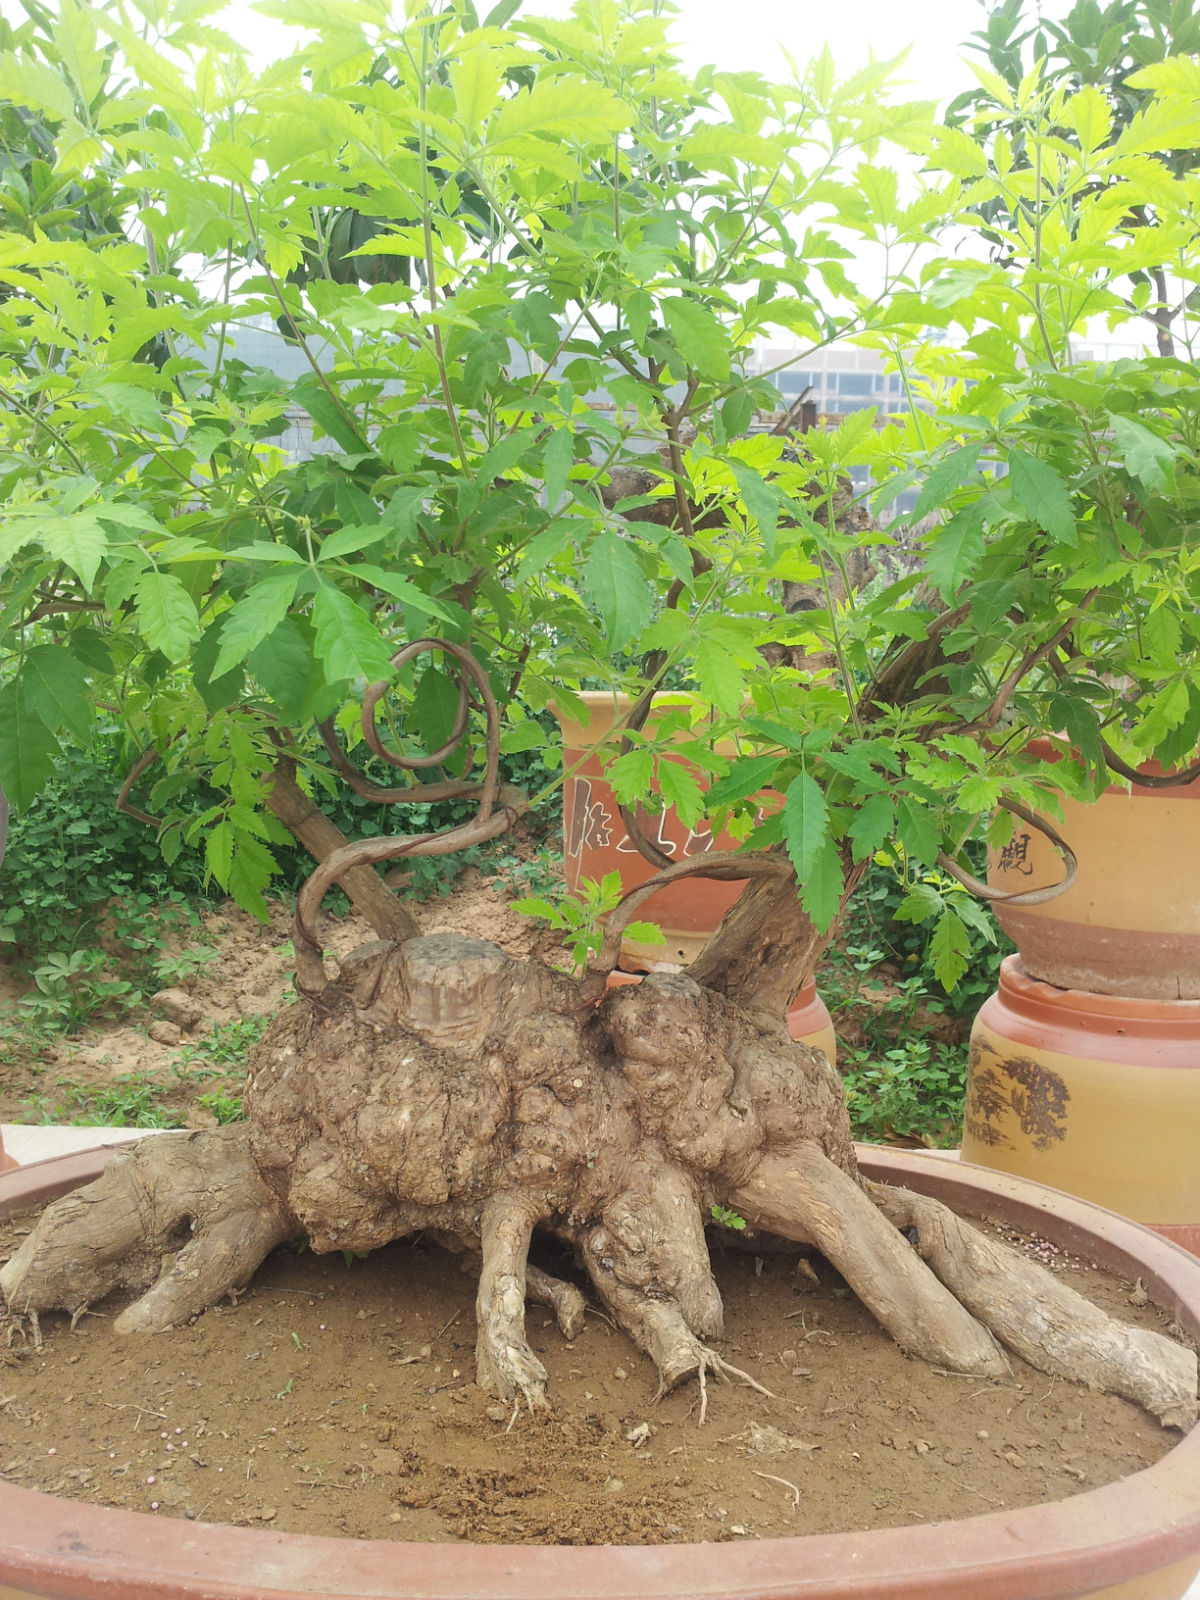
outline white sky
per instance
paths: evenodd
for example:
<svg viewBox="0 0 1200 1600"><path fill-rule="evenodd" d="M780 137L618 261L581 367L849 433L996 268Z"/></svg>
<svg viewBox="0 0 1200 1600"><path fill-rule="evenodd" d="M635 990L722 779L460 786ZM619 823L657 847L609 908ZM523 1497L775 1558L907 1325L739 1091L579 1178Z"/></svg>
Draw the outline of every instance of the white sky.
<svg viewBox="0 0 1200 1600"><path fill-rule="evenodd" d="M878 60L911 51L900 75L906 97L946 100L975 83L963 60L962 40L983 26L984 10L978 0L825 0L820 5L811 0L679 0L674 32L685 66L693 69L710 62L731 70L756 70L771 78L788 75L780 43L801 66L828 42L841 78L867 63L872 54ZM268 56L279 52L290 31L254 14L243 0L221 16L222 24L236 37ZM525 0L525 14L564 15L570 11L570 0ZM1044 8L1048 14L1064 14L1070 0L1046 0ZM481 16L489 9L488 0L476 0Z"/></svg>

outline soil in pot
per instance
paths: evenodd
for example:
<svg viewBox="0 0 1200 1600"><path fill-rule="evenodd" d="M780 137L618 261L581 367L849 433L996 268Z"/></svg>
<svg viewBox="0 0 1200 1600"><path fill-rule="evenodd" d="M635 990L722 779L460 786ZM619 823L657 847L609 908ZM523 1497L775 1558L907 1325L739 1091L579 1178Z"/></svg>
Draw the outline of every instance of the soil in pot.
<svg viewBox="0 0 1200 1600"><path fill-rule="evenodd" d="M531 1345L550 1372L553 1411L541 1417L500 1405L473 1385L473 1283L433 1244L405 1242L350 1260L284 1248L269 1258L239 1305L215 1307L191 1325L149 1338L115 1339L108 1328L122 1301L114 1296L71 1330L65 1317L43 1318L44 1348L0 1341L0 1475L22 1487L161 1515L347 1537L518 1543L642 1543L767 1537L904 1525L1053 1500L1120 1478L1160 1458L1178 1438L1129 1403L1047 1378L1014 1359L1012 1376L996 1382L951 1376L905 1357L822 1260L815 1285L794 1255L717 1251L716 1272L727 1309L726 1352L773 1390L773 1397L710 1382L707 1424L699 1429L694 1383L655 1403L655 1368L597 1313L572 1345L542 1315L530 1314ZM1139 1290L1044 1242L1001 1231L1102 1306L1132 1323L1163 1330L1166 1320ZM0 1223L0 1260L9 1256L32 1219Z"/></svg>

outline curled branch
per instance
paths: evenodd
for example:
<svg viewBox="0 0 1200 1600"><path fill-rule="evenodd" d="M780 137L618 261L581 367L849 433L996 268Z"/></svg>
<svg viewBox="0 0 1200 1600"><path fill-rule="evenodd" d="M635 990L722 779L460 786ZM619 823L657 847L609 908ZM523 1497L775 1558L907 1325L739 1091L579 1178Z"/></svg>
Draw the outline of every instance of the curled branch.
<svg viewBox="0 0 1200 1600"><path fill-rule="evenodd" d="M1101 746L1106 764L1110 771L1140 787L1161 789L1185 786L1200 778L1200 763L1180 772L1165 774L1150 774L1134 768L1124 761L1102 738Z"/></svg>
<svg viewBox="0 0 1200 1600"><path fill-rule="evenodd" d="M672 863L639 886L627 892L606 921L603 941L600 949L589 963L589 972L608 973L615 967L625 929L641 906L659 890L685 877L698 876L723 881L734 881L771 876L794 877L794 870L787 857L767 851L734 851L706 852Z"/></svg>
<svg viewBox="0 0 1200 1600"><path fill-rule="evenodd" d="M326 988L322 947L315 933L315 918L328 888L349 869L407 857L441 856L485 842L502 834L528 806L525 794L506 787L502 792L499 780L500 714L487 675L468 648L450 641L426 638L412 642L392 657L392 666L399 670L420 654L439 651L453 658L459 668L459 703L450 740L433 756L407 757L385 747L375 726L375 709L387 686L382 682L371 685L365 694L360 720L367 745L389 764L405 770L424 768L444 760L465 735L473 688L486 717L486 761L483 781L428 785L416 783L397 789L386 789L369 781L353 767L338 740L331 720L321 726L321 734L334 765L358 793L369 799L401 804L453 798L475 798L478 807L474 819L443 832L404 836L382 835L351 843L333 852L307 879L297 897L294 921L296 987L316 1002Z"/></svg>
<svg viewBox="0 0 1200 1600"><path fill-rule="evenodd" d="M1076 856L1064 839L1046 820L1017 802L1009 800L1000 800L1000 807L1019 817L1046 837L1063 859L1066 873L1060 882L1040 888L1009 893L995 889L962 868L942 850L938 854L936 863L961 885L975 895L992 903L1015 906L1031 906L1043 904L1059 897L1073 885L1077 877L1078 865Z"/></svg>

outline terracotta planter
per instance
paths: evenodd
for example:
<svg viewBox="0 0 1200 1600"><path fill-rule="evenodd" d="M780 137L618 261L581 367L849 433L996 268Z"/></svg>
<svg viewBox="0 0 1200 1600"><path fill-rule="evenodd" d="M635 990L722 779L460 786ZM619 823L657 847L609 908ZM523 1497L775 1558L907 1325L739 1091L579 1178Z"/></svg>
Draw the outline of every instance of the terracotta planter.
<svg viewBox="0 0 1200 1600"><path fill-rule="evenodd" d="M589 691L580 696L591 714L584 724L556 712L563 734L565 767L574 770L564 783L564 848L567 887L574 892L582 877L598 880L611 871L619 871L624 887L634 888L652 876L655 869L642 857L627 837L613 790L604 775L600 756L588 752L607 737L631 703L625 696ZM666 946L641 946L626 940L622 954L632 962L691 962L742 890L743 884L693 878L663 889L645 914L663 928ZM691 830L682 824L672 808L659 815L640 817L648 834L673 860L712 849L736 848L734 839ZM671 696L661 697L669 705Z"/></svg>
<svg viewBox="0 0 1200 1600"><path fill-rule="evenodd" d="M1002 965L999 991L982 1006L972 1032L963 1145L963 1158L1042 1182L1105 1205L1148 1224L1200 1255L1200 1001L1152 1001L1057 988L1029 977L1022 958L1008 957Z"/></svg>
<svg viewBox="0 0 1200 1600"><path fill-rule="evenodd" d="M699 1545L571 1548L414 1544L329 1539L232 1528L78 1504L0 1483L0 1597L12 1600L288 1600L657 1600L1084 1600L1180 1600L1200 1566L1200 1434L1198 1428L1156 1464L1117 1483L1060 1501L935 1524L802 1538ZM1200 1333L1200 1262L1136 1225L1082 1202L1011 1177L902 1152L863 1149L866 1174L937 1195L957 1208L1011 1222L1142 1282L1193 1336ZM101 1171L107 1151L32 1165L0 1179L0 1214L51 1197Z"/></svg>
<svg viewBox="0 0 1200 1600"><path fill-rule="evenodd" d="M2 1132L0 1135L0 1173L15 1169L18 1165L17 1160L5 1151Z"/></svg>
<svg viewBox="0 0 1200 1600"><path fill-rule="evenodd" d="M1078 856L1078 877L1070 890L1044 905L1028 907L993 906L998 920L1015 944L1030 975L1063 988L1162 1000L1200 1000L1200 779L1182 788L1158 789L1126 784L1114 786L1090 806L1064 798L1064 823L1054 823ZM1009 893L1056 882L1062 877L1061 861L1047 839L1018 821L1012 842L1004 850L990 853L988 882ZM1035 753L1051 756L1051 747L1037 745Z"/></svg>
<svg viewBox="0 0 1200 1600"><path fill-rule="evenodd" d="M830 1015L827 1008L817 992L814 979L808 979L788 1014L788 1027L791 1038L823 1051L831 1065L836 1066L836 1040ZM640 981L640 974L617 971L609 975L608 983L609 987Z"/></svg>

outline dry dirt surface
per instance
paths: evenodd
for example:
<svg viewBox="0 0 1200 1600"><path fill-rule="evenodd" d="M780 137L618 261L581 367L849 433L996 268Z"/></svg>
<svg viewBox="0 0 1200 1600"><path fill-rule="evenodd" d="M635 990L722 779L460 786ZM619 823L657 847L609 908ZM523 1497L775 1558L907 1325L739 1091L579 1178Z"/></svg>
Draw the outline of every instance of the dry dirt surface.
<svg viewBox="0 0 1200 1600"><path fill-rule="evenodd" d="M1129 1403L1046 1378L1014 1359L1012 1377L993 1382L944 1375L903 1355L823 1261L815 1261L819 1286L793 1255L717 1250L714 1261L728 1319L722 1352L767 1385L774 1397L709 1382L708 1422L699 1428L694 1383L655 1403L655 1368L599 1312L590 1312L583 1335L566 1345L546 1314L530 1313L530 1343L549 1371L553 1410L537 1415L499 1404L473 1386L474 1282L436 1244L418 1239L347 1260L284 1247L268 1259L239 1303L212 1309L189 1326L151 1337L115 1338L108 1330L122 1303L114 1296L71 1328L66 1317L43 1317L44 1347L0 1336L0 1477L23 1487L164 1516L344 1537L584 1544L746 1539L891 1526L964 1516L1070 1496L1136 1471L1161 1457L1177 1438ZM1173 1332L1141 1291L1035 1240L1003 1234L1107 1309L1142 1326ZM0 1263L17 1247L32 1219L0 1223ZM573 1267L560 1252L541 1263L569 1276Z"/></svg>

